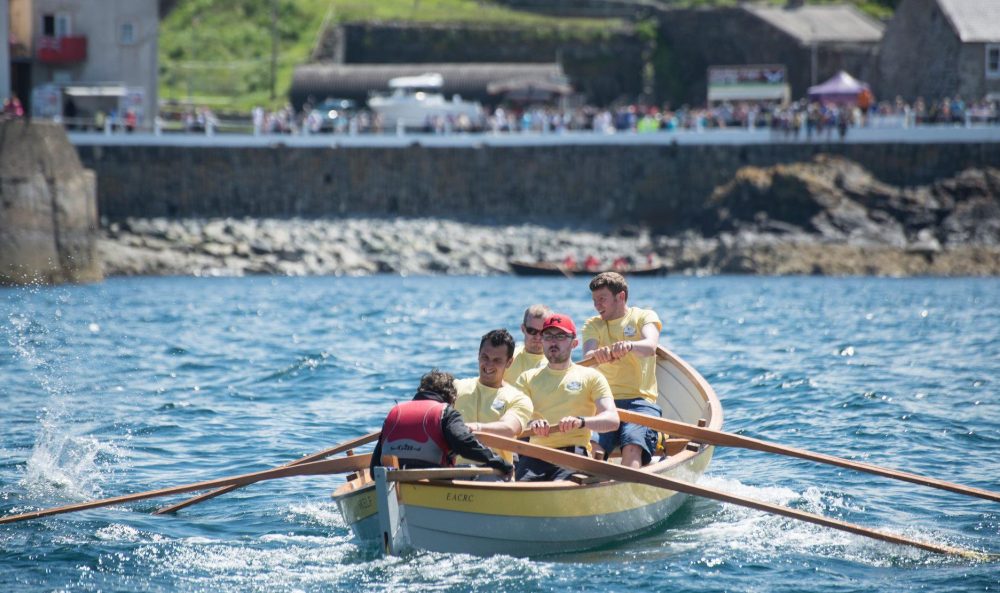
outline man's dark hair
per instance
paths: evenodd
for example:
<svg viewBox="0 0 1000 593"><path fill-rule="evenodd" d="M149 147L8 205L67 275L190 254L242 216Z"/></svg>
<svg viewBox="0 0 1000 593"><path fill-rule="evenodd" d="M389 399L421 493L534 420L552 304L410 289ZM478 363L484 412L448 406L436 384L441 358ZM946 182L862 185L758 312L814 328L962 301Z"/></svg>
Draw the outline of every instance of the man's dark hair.
<svg viewBox="0 0 1000 593"><path fill-rule="evenodd" d="M505 329L497 329L489 332L482 337L479 348L481 352L484 345L488 343L495 347L505 345L507 349L508 358L513 357L515 346L515 341L512 335Z"/></svg>
<svg viewBox="0 0 1000 593"><path fill-rule="evenodd" d="M627 301L628 295L628 286L624 277L620 274L616 272L602 272L594 277L590 282L589 287L591 292L595 291L601 288L608 288L613 295L624 292Z"/></svg>
<svg viewBox="0 0 1000 593"><path fill-rule="evenodd" d="M420 379L419 391L427 391L435 393L443 397L448 404L454 404L457 397L457 392L454 386L455 379L453 375L447 372L432 369Z"/></svg>

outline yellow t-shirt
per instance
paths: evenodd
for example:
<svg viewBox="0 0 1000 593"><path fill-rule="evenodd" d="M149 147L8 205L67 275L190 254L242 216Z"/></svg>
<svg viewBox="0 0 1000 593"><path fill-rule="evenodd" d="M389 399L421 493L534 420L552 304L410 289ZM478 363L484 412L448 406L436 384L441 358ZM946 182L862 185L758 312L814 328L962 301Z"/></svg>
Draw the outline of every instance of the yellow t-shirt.
<svg viewBox="0 0 1000 593"><path fill-rule="evenodd" d="M514 384L520 375L526 371L538 367L547 365L547 360L543 353L533 354L525 351L523 345L516 346L511 366L504 372L504 380L509 383Z"/></svg>
<svg viewBox="0 0 1000 593"><path fill-rule="evenodd" d="M547 366L526 371L518 379L516 387L529 396L534 404L533 419L544 418L551 425L557 425L561 419L567 416L593 416L597 412L596 403L599 399L613 397L607 379L594 369L573 364L567 370L553 370ZM531 436L530 441L535 444L551 447L584 446L590 452L590 441L591 429L585 427L564 433L552 433L547 437Z"/></svg>
<svg viewBox="0 0 1000 593"><path fill-rule="evenodd" d="M462 416L466 423L472 422L487 423L499 421L506 413L511 412L520 421L522 431L526 428L533 412L533 404L529 397L512 386L504 385L499 388L491 388L479 382L477 377L455 380L454 385L457 392L457 396L454 407ZM496 452L509 462L513 460L513 453L506 451L497 450ZM473 463L472 461L459 457L457 463Z"/></svg>
<svg viewBox="0 0 1000 593"><path fill-rule="evenodd" d="M608 380L615 399L629 399L641 397L655 404L658 396L656 380L656 356L641 357L629 352L622 358L615 362L602 364L596 367ZM597 340L597 348L609 346L619 341L642 341L641 329L647 324L654 323L658 330L662 330L662 323L654 311L630 306L622 318L605 322L599 315L588 319L583 328L581 336L584 344L591 340Z"/></svg>

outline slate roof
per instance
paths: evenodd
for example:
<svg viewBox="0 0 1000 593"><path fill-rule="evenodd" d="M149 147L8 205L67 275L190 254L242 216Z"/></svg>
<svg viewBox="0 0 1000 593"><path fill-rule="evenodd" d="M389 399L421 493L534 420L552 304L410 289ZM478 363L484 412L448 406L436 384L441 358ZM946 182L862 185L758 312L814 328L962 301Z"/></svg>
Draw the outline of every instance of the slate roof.
<svg viewBox="0 0 1000 593"><path fill-rule="evenodd" d="M948 19L962 42L967 43L1000 42L1000 0L937 0L939 6Z"/></svg>
<svg viewBox="0 0 1000 593"><path fill-rule="evenodd" d="M806 5L797 7L758 5L749 4L742 6L745 10L796 39L803 45L810 45L814 43L877 43L881 40L885 27L881 22L867 16L851 5ZM985 3L993 1L1000 4L1000 0L977 0ZM960 2L967 0L949 0Z"/></svg>

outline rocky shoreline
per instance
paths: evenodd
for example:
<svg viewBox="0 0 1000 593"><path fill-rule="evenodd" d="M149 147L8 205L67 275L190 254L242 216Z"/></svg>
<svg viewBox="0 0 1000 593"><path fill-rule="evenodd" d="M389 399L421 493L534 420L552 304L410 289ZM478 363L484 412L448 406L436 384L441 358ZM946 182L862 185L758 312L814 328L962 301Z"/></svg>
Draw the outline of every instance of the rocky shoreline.
<svg viewBox="0 0 1000 593"><path fill-rule="evenodd" d="M104 225L98 247L106 275L169 275L236 276L255 274L301 275L366 275L379 273L405 275L490 275L511 273L509 261L561 261L569 254L580 261L592 254L607 263L626 255L643 265L649 258L664 265L669 274L710 274L928 276L1000 276L1000 169L968 170L928 186L896 187L879 182L858 163L819 154L813 161L764 168L744 167L729 184L718 187L706 205L699 227L666 237L638 227L604 231L524 225L482 225L442 219L383 218L303 219L131 219Z"/></svg>
<svg viewBox="0 0 1000 593"><path fill-rule="evenodd" d="M970 276L1000 275L1000 247L978 245L944 246L931 250L922 247L869 244L829 243L810 235L784 236L743 231L706 238L692 232L679 236L626 236L534 226L483 226L436 219L264 220L151 220L128 220L106 228L98 246L107 276L162 275L235 276L263 274L295 276L314 275L366 275L382 273L404 275L490 275L510 273L509 260L558 261L570 253L579 260L591 253L606 263L623 254L634 254L643 263L649 253L671 273L704 275L724 273L777 275Z"/></svg>

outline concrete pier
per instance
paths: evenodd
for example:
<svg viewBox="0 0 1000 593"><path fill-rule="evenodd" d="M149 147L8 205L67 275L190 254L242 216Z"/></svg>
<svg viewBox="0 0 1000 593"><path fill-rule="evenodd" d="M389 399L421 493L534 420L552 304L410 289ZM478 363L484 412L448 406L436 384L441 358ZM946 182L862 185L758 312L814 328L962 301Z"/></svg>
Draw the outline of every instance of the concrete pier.
<svg viewBox="0 0 1000 593"><path fill-rule="evenodd" d="M98 281L103 278L96 250L98 228L96 178L93 172L83 168L76 151L70 143L62 126L58 124L15 119L0 122L0 284L24 284Z"/></svg>

